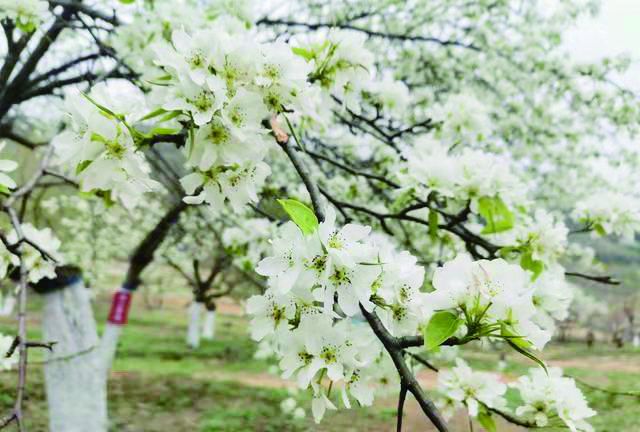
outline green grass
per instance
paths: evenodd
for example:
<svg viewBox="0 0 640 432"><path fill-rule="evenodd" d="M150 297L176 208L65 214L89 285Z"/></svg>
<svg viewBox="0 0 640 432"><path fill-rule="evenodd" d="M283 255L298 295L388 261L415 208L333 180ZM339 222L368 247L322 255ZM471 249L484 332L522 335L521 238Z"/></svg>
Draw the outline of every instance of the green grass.
<svg viewBox="0 0 640 432"><path fill-rule="evenodd" d="M275 378L267 373L268 362L254 359L255 344L248 338L246 319L236 316L218 315L216 341L204 341L198 351L185 348L186 310L179 308L146 311L137 303L121 339L109 384L109 405L112 430L120 432L155 431L245 432L256 431L272 432L325 431L388 431L393 429L395 411L392 400L373 409L357 409L329 412L321 425L317 426L312 422L308 395L299 395L300 404L307 412L307 419L297 420L282 414L279 403L290 395L286 389L274 386ZM627 347L621 349L601 344L589 349L583 344L569 343L564 345L551 344L542 357L550 361L572 361L565 369L567 373L600 387L618 390L640 390L640 375L637 368L608 369L604 367L590 368L593 363L613 361L616 365L640 365L640 351ZM616 396L584 388L591 404L600 414L592 421L597 432L635 432L640 430L640 398ZM46 407L43 390L42 354L34 350L29 375L27 410L27 423L30 431L45 431L47 422ZM464 353L465 359L475 368L494 371L498 360L497 352L471 350ZM0 413L10 409L14 392L15 372L2 372L0 376ZM535 366L530 360L510 352L504 373L513 378ZM29 336L35 340L40 337L39 320L39 302L35 296L30 313ZM101 322L106 315L107 304L102 300L96 307L96 316ZM12 333L13 321L0 318L0 332Z"/></svg>
<svg viewBox="0 0 640 432"><path fill-rule="evenodd" d="M163 431L240 432L260 431L265 432L334 431L389 430L394 420L387 409L377 413L363 409L344 410L326 415L328 420L318 427L312 422L308 395L298 394L299 403L307 412L306 419L298 420L282 414L280 407L282 400L291 396L287 389L245 384L253 380L272 376L267 374L269 363L253 358L256 346L248 337L246 320L240 317L219 314L216 326L216 340L203 342L198 350L190 350L185 346L186 324L186 311L177 308L147 311L136 303L129 322L122 335L109 383L109 407L112 432L132 431L157 432ZM33 352L29 376L26 420L29 431L47 431L46 401L43 388L42 353ZM8 411L13 403L15 371L0 373L0 413ZM30 309L29 338L39 340L41 336L39 317L40 302L36 296ZM0 332L13 333L13 321L0 317ZM99 321L107 315L107 304L99 301L95 313Z"/></svg>

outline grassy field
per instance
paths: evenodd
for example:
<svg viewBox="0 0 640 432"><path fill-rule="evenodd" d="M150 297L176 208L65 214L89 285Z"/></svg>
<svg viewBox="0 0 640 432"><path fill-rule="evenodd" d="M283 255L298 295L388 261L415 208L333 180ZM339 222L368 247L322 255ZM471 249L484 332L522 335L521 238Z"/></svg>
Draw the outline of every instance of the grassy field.
<svg viewBox="0 0 640 432"><path fill-rule="evenodd" d="M377 402L377 409L355 409L330 412L320 426L314 425L309 409L305 420L296 420L281 413L280 402L289 396L288 383L267 372L270 364L252 357L256 346L248 339L245 318L236 315L220 314L217 326L217 340L204 342L199 350L185 349L186 314L182 306L170 306L161 310L146 311L137 303L123 335L109 383L109 406L113 432L188 431L214 432L259 431L269 432L320 431L394 431L395 413L393 397ZM552 364L564 367L569 374L595 385L612 389L640 390L640 352L627 348L620 350L605 345L589 349L579 343L552 347L543 356ZM584 389L601 415L593 423L598 432L635 432L640 430L640 398L615 396L605 392ZM34 353L29 375L27 410L29 431L46 431L47 417L43 391L41 354ZM1 372L0 377L0 409L7 410L11 406L15 372ZM481 369L494 370L498 359L495 353L476 351L464 355L473 366ZM510 353L504 375L508 380L531 367L527 360ZM407 408L407 431L429 431L417 407L411 403ZM37 338L39 334L38 305L35 301L30 316L32 337ZM452 422L453 431L467 431L466 420L461 416ZM103 299L95 306L99 322L106 316L106 303ZM7 318L0 320L0 331L11 332L10 322ZM421 378L427 387L432 386L435 377L421 373ZM308 409L308 400L302 395L300 405ZM518 430L504 426L498 430Z"/></svg>

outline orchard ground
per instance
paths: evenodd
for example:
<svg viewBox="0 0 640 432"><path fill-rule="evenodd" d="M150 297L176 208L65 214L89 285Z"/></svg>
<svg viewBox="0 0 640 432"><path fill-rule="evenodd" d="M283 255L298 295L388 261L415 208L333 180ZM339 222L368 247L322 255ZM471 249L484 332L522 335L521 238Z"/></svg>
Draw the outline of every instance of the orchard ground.
<svg viewBox="0 0 640 432"><path fill-rule="evenodd" d="M261 431L267 432L322 431L395 431L396 393L376 402L380 409L355 409L330 412L319 427L313 423L307 400L303 397L299 404L308 412L305 420L296 420L281 413L280 402L288 397L292 384L268 372L270 363L253 357L256 345L248 338L247 321L240 306L227 299L220 304L215 341L203 341L199 350L188 350L185 345L187 318L186 307L189 297L173 296L159 308L149 309L139 295L133 306L129 323L124 332L109 382L109 402L112 430L121 432L200 431L204 432ZM549 364L564 367L566 373L591 384L613 390L640 390L640 351L628 347L619 349L609 344L600 343L590 349L581 343L552 344L543 354ZM640 415L640 397L618 396L582 387L600 415L592 422L597 432L637 432L637 419ZM31 356L26 417L29 431L46 431L47 415L42 373L42 353L34 352ZM497 353L478 349L464 355L475 369L495 371L499 359ZM406 409L405 431L431 431L417 405L411 399ZM15 372L0 372L0 409L4 412L10 408L13 398ZM534 365L510 352L502 375L507 382ZM29 317L30 336L37 340L40 334L39 303L34 294ZM107 313L109 298L105 294L97 299L95 307L96 318L101 326ZM452 431L468 431L467 418L461 413L451 421ZM427 391L435 386L435 374L425 370L418 375ZM11 334L13 320L0 317L0 331ZM518 431L523 429L501 423L498 431ZM481 427L476 424L474 430L481 431Z"/></svg>

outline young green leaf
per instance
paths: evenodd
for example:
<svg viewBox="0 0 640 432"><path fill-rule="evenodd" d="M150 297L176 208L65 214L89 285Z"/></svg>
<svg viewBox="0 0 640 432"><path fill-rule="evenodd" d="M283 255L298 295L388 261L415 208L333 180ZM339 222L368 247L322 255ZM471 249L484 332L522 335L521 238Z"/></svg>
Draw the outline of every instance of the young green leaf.
<svg viewBox="0 0 640 432"><path fill-rule="evenodd" d="M438 225L438 219L439 221L438 213L430 209L428 218L429 226L429 235L432 241L437 239Z"/></svg>
<svg viewBox="0 0 640 432"><path fill-rule="evenodd" d="M292 199L285 199L283 200L278 200L278 202L296 225L300 228L305 235L311 234L317 230L319 223L315 213L308 207L299 201Z"/></svg>
<svg viewBox="0 0 640 432"><path fill-rule="evenodd" d="M527 349L532 347L532 343L528 341L515 333L503 322L501 325L501 336L502 336L518 346L523 349Z"/></svg>
<svg viewBox="0 0 640 432"><path fill-rule="evenodd" d="M92 162L91 160L87 160L80 162L76 167L76 175L77 175L84 171Z"/></svg>
<svg viewBox="0 0 640 432"><path fill-rule="evenodd" d="M456 315L450 312L442 311L434 314L427 325L422 327L425 347L428 350L434 350L449 338L453 336L463 321Z"/></svg>
<svg viewBox="0 0 640 432"><path fill-rule="evenodd" d="M486 224L482 231L482 234L489 234L502 232L511 229L514 225L514 216L503 201L498 197L481 197L478 202L479 214L485 219Z"/></svg>
<svg viewBox="0 0 640 432"><path fill-rule="evenodd" d="M168 111L162 108L155 109L157 110L152 111L141 118L140 121L144 121L161 115L167 113Z"/></svg>
<svg viewBox="0 0 640 432"><path fill-rule="evenodd" d="M530 359L539 365L548 373L546 366L543 361L538 358L532 353L526 349L525 349L521 347L510 339L505 339L507 343L508 344L516 351L528 358Z"/></svg>
<svg viewBox="0 0 640 432"><path fill-rule="evenodd" d="M303 58L308 61L311 61L316 55L313 51L298 47L293 47L292 50L293 53Z"/></svg>
<svg viewBox="0 0 640 432"><path fill-rule="evenodd" d="M90 102L100 110L104 114L108 117L115 118L115 119L119 119L122 118L105 106L95 101L95 100L85 93L81 94Z"/></svg>
<svg viewBox="0 0 640 432"><path fill-rule="evenodd" d="M541 261L533 259L531 251L527 251L521 255L520 265L523 269L531 271L533 274L533 280L537 279L537 277L541 274L544 269L544 263Z"/></svg>
<svg viewBox="0 0 640 432"><path fill-rule="evenodd" d="M597 223L593 225L593 228L598 235L602 236L606 236L607 234L606 230L604 228L601 223Z"/></svg>
<svg viewBox="0 0 640 432"><path fill-rule="evenodd" d="M481 410L478 414L477 418L479 422L484 428L488 432L497 432L496 425L493 416L485 410Z"/></svg>

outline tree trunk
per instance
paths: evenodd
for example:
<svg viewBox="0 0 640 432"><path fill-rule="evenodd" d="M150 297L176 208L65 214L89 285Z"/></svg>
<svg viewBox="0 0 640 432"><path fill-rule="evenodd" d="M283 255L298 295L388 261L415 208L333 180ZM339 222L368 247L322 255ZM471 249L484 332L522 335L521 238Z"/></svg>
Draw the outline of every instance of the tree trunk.
<svg viewBox="0 0 640 432"><path fill-rule="evenodd" d="M208 340L213 340L215 336L215 324L216 314L215 310L207 310L204 321L202 335L203 339Z"/></svg>
<svg viewBox="0 0 640 432"><path fill-rule="evenodd" d="M199 348L200 343L200 332L201 324L200 320L201 312L203 308L203 303L195 301L193 301L188 309L189 321L186 341L188 346L193 349Z"/></svg>
<svg viewBox="0 0 640 432"><path fill-rule="evenodd" d="M101 363L98 337L88 292L80 278L76 278L66 287L44 294L43 332L44 340L57 342L52 353L48 354L44 367L45 387L49 410L49 432L107 432L107 401L106 376Z"/></svg>

